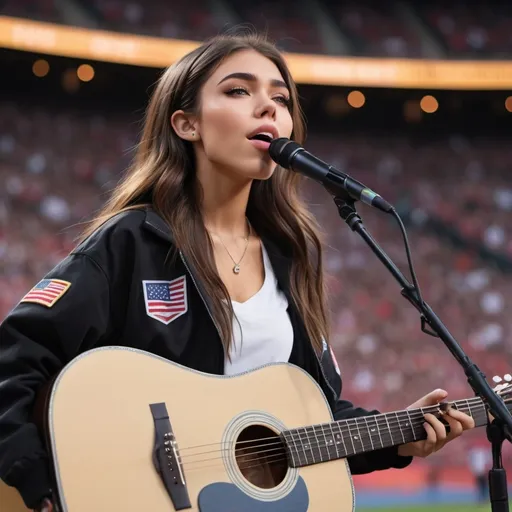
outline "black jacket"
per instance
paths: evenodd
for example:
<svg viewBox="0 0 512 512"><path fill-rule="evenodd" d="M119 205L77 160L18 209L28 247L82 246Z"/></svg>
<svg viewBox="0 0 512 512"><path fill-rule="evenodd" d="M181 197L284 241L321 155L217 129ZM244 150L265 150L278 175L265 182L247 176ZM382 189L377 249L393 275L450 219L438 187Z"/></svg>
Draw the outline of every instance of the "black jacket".
<svg viewBox="0 0 512 512"><path fill-rule="evenodd" d="M191 267L181 255L171 265L168 255L173 242L171 233L165 222L151 210L138 210L120 214L101 227L48 274L44 279L58 279L72 284L52 307L21 301L0 325L0 478L18 489L28 507L33 507L48 493L51 486L48 457L36 427L29 419L37 390L81 352L97 347L117 345L139 348L192 368L211 374L224 374L224 351L219 334L210 314L209 301ZM290 361L308 371L320 385L336 419L379 413L354 407L349 401L340 400L341 380L330 350L325 345L322 357L317 357L310 343L302 321L291 299L289 277L290 259L276 242L262 238L279 284L289 301L289 312L294 332L294 342ZM159 319L146 309L145 294L149 291L142 281L175 281L179 287L181 276L185 276L186 306L177 307L177 316L169 322L169 317ZM393 467L405 467L413 459L398 456L396 447L348 458L351 470L355 474Z"/></svg>

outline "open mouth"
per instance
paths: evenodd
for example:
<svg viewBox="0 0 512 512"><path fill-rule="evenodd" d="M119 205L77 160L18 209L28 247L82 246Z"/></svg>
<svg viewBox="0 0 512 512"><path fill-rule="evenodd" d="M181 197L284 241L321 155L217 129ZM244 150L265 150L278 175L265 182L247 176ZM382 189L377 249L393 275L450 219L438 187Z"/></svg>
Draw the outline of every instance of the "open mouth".
<svg viewBox="0 0 512 512"><path fill-rule="evenodd" d="M264 134L257 134L249 138L252 142L253 140L266 142L269 144L271 143L273 139L272 138L270 135Z"/></svg>

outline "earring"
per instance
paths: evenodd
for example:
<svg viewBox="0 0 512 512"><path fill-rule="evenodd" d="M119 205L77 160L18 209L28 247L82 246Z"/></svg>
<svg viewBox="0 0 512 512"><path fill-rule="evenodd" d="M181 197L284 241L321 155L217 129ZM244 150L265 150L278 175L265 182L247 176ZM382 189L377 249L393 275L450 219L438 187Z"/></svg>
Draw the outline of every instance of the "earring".
<svg viewBox="0 0 512 512"><path fill-rule="evenodd" d="M194 139L195 137L195 132L191 132L193 133L191 134Z"/></svg>

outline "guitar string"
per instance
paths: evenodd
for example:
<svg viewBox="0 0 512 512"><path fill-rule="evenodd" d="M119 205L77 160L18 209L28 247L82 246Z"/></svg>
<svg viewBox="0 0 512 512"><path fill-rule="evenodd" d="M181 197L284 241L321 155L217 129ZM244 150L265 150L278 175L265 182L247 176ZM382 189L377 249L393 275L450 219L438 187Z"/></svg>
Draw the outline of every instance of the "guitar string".
<svg viewBox="0 0 512 512"><path fill-rule="evenodd" d="M279 453L266 457L262 457L254 460L259 460L263 459L271 465L284 461L288 461L288 458L281 453ZM216 462L218 463L206 465L200 467L184 468L187 473L191 471L196 471L209 468L219 468L224 464ZM259 467L261 466L261 462L256 462L258 463L245 465L241 464L237 467L241 470L252 468ZM252 461L244 461L247 462L254 462ZM270 461L267 459L272 459Z"/></svg>
<svg viewBox="0 0 512 512"><path fill-rule="evenodd" d="M364 448L372 446L379 443L383 444L381 438L382 434L387 435L393 440L393 434L399 434L403 439L404 433L399 421L391 422L387 421L386 428L389 425L385 432L378 431L376 434L367 429L373 425L362 426L364 434L362 436L358 427L357 432L359 439L353 439L354 428L339 428L339 432L334 432L328 423L325 428L332 430L328 432L322 428L322 432L317 435L321 437L329 434L333 435L337 433L344 434L351 434L350 439L343 439L342 443L352 443L356 440L356 444L364 446ZM299 428L287 432L293 432L292 439L288 444L297 442L301 442L303 450L311 450L314 448L324 448L335 447L335 444L329 444L326 440L322 442L313 440L309 436L314 432L298 431L303 429ZM212 457L204 459L189 461L193 457L213 453L217 453L231 450L232 446L235 445L235 453L241 449L236 447L237 443L235 442L226 448L193 454L189 454L184 457L180 456L180 461L185 462L197 463L219 459L223 457ZM264 439L275 440L271 443L267 443L249 447L252 450L256 448L265 448L265 450L251 451L248 455L253 455L259 453L267 453L279 449L283 449L284 442L273 437ZM415 435L418 428L421 435L425 430L422 423L413 424L412 429ZM362 437L367 437L371 442L365 446L361 441ZM479 414L485 411L476 411L474 418ZM250 442L258 442L262 439L255 439ZM302 442L304 441L308 441L307 444ZM375 437L375 443L372 442ZM485 417L485 413L482 418Z"/></svg>
<svg viewBox="0 0 512 512"><path fill-rule="evenodd" d="M325 449L338 452L342 446L346 451L346 445L341 446L340 443L335 444L320 440L317 442L309 442L307 446L294 447L296 453L299 458L303 456L310 456L314 457L314 449L318 450ZM369 438L376 435L372 434L369 436L362 436L356 442L353 447L355 450L355 445L360 446L363 451L370 449L377 449L384 448L382 441L380 446L378 446L380 438L374 440ZM285 443L280 443L276 448L248 452L242 456L250 456L259 454L267 454L278 450L286 452ZM417 425L414 430L415 437L406 442L426 439L426 437L422 437L426 431L421 425ZM214 457L198 460L187 460L181 462L188 465L223 459L225 457ZM343 456L349 456L354 454L350 451ZM258 457L254 460L267 457L264 455L262 457ZM322 452L318 451L319 456L322 457ZM362 437L365 437L369 440L367 441ZM391 441L394 441L391 435ZM400 445L405 443L396 443ZM300 452L301 448L304 453ZM236 456L236 448L235 453Z"/></svg>
<svg viewBox="0 0 512 512"><path fill-rule="evenodd" d="M403 434L403 428L410 428L405 426L400 426L400 420L390 421L385 422L387 423L362 425L337 425L336 431L330 426L334 424L323 424L318 426L322 428L322 432L318 432L318 435L323 436L327 433L334 434L338 433L343 434L351 434L351 440L353 433L360 433L359 429L362 428L363 432L368 431L370 436L379 436L384 435ZM217 443L217 445L228 445L220 449L203 452L193 453L188 453L181 457L183 460L202 455L221 452L229 450L235 445L235 452L237 444L259 442L264 440L273 441L268 443L253 446L250 448L263 447L269 447L277 445L282 445L284 442L275 436L266 438L257 438L253 440L241 442L221 443ZM311 441L310 436L315 433L313 429L308 431L312 427L300 427L293 429L287 430L292 436L291 442ZM424 430L422 426L423 422L419 423L415 420L424 419L421 415L414 417L408 417L403 419L410 419L412 423L416 422L413 428L419 426ZM482 403L484 410L474 411L473 417L486 410ZM367 428L377 428L377 432L373 433ZM381 431L380 427L385 427ZM212 459L202 459L205 460L214 460ZM307 445L313 444L311 442Z"/></svg>
<svg viewBox="0 0 512 512"><path fill-rule="evenodd" d="M261 464L266 462L270 464L274 464L283 461L288 461L289 459L287 455L284 446L281 446L280 452L270 455L259 456L254 458L243 459L238 466L240 470L261 466ZM309 465L321 462L328 462L322 460L322 452L319 452L320 460L317 460L311 448L307 448L312 452L303 455L296 449L300 464L302 457L306 456L305 465ZM224 464L220 463L191 467L189 466L203 461L193 461L186 463L185 471L196 471L201 469L205 469L213 467L219 467ZM321 443L314 447L319 450L323 448L339 454L339 450L334 445ZM370 449L375 449L372 443L360 443L363 450ZM203 460L206 461L220 461L224 457L217 457ZM347 453L330 460L335 460L347 457L352 453ZM259 453L265 453L265 451L247 453L247 456L255 455ZM420 436L426 429L421 428ZM255 464L246 464L256 462ZM314 444L313 442L310 446Z"/></svg>
<svg viewBox="0 0 512 512"><path fill-rule="evenodd" d="M435 405L412 409L409 411L398 411L395 413L383 413L372 416L363 416L355 418L349 418L328 423L310 425L306 427L300 427L288 430L292 431L300 429L314 429L320 427L324 427L329 428L329 425L336 424L343 422L350 426L348 422L353 422L354 426L357 422L363 418L370 419L377 421L381 419L385 420L384 416L397 415L395 414L404 415L404 419L413 419L421 418L424 414L438 412L438 405ZM457 406L457 410L464 412L463 409L467 409L471 411L473 405L480 407L485 406L481 399L476 397L466 400L456 401L465 403L459 405L455 402ZM179 452L210 446L218 446L226 443L213 442L215 443L210 443L181 448ZM238 444L247 444L256 441L274 440L275 436L268 437L245 441L239 441ZM201 452L198 454L207 453L212 453L219 450L215 450L211 452ZM449 403L449 405L454 405L454 403ZM398 424L399 420L394 422Z"/></svg>
<svg viewBox="0 0 512 512"><path fill-rule="evenodd" d="M270 461L272 463L288 460L284 446L283 444L280 448L280 453L277 453L270 455L259 456L251 459L243 459L238 467L241 470L260 466L262 462L269 462L269 459L274 459L274 457L280 457L278 458ZM216 457L214 458L205 459L201 461L194 461L183 463L187 466L184 471L191 471L222 466L222 464L220 463L198 466L190 468L190 466L201 462L214 461L219 461L223 459L223 457ZM311 453L307 455L303 455L299 453L298 448L296 448L297 454L300 462L301 457L305 456L307 465L322 462L322 452L319 451L320 461L316 460L312 450L312 448L315 443L311 443L310 446ZM319 442L315 448L319 450L323 448L329 450L329 448L333 453L335 450L337 455L340 451L332 444L324 444ZM367 443L365 444L360 442L363 450L364 451L371 449L375 449L373 443ZM267 453L264 449L263 451L248 453L247 456L255 455L261 453ZM335 458L337 459L344 458L352 455L352 453L347 453ZM246 465L249 462L255 462L258 461L256 464ZM425 432L425 429L421 428L420 435ZM313 462L308 462L311 458ZM410 440L414 442L414 439ZM379 447L375 448L379 450Z"/></svg>

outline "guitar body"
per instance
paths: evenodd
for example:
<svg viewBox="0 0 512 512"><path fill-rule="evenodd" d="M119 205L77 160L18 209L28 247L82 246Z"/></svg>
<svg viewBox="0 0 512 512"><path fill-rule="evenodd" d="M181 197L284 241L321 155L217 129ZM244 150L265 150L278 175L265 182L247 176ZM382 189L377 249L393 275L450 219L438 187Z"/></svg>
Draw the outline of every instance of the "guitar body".
<svg viewBox="0 0 512 512"><path fill-rule="evenodd" d="M332 421L331 411L318 385L305 371L288 364L274 364L234 377L214 376L197 372L142 351L118 347L107 347L86 352L67 365L54 383L48 413L48 431L53 459L57 492L62 512L140 511L167 512L176 510L171 495L155 465L155 420L150 406L157 403L167 411L172 432L169 456L176 455L182 466L172 466L176 487L187 493L191 505L181 509L202 512L321 512L354 510L354 490L346 458L299 468L289 467L278 433L287 429ZM3 485L0 489L1 512L27 512L15 490Z"/></svg>

